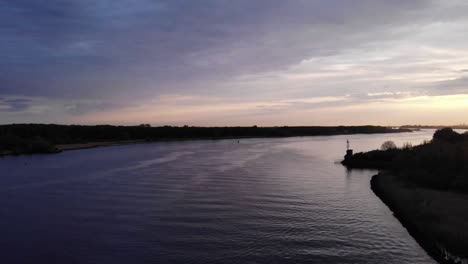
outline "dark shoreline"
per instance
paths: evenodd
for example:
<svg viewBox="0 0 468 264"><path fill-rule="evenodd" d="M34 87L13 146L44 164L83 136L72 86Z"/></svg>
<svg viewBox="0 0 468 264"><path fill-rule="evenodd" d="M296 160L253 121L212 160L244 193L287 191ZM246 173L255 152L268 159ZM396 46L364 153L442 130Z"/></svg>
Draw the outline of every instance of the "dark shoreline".
<svg viewBox="0 0 468 264"><path fill-rule="evenodd" d="M64 142L60 142L61 139L52 137L48 134L44 135L43 127L48 128L55 132L58 129L79 129L83 128L92 132L96 131L102 127L81 126L83 127L52 125L8 125L2 127L11 129L9 136L17 129L24 133L23 129L28 128L37 129L36 135L32 136L28 130L28 137L16 138L18 145L22 144L31 145L31 140L36 140L33 138L40 138L41 149L38 151L25 150L15 151L2 149L0 144L0 157L5 156L30 155L33 154L56 154L64 151L84 149L112 146L161 142L203 140L215 140L238 139L261 138L283 138L313 136L331 136L341 135L374 134L405 133L413 132L411 130L369 126L353 127L260 127L250 127L246 128L242 127L212 128L188 127L114 127L110 126L104 128L114 131L132 129L144 134L147 138L116 139L108 138L103 138L103 140L95 140ZM226 130L232 130L233 135L219 136ZM203 132L201 136L190 136L194 131ZM152 132L158 132L162 134L161 131L168 134L162 137ZM50 143L55 141L59 141L58 143Z"/></svg>
<svg viewBox="0 0 468 264"><path fill-rule="evenodd" d="M439 242L424 231L418 224L413 222L407 210L403 205L405 201L395 193L399 190L393 189L395 188L404 187L398 186L404 183L398 181L394 176L387 172L379 172L379 174L373 176L370 183L372 191L389 207L393 214L408 231L410 234L427 253L437 261L444 264L464 263L468 263L468 259L456 255L451 253ZM394 181L390 185L389 181Z"/></svg>
<svg viewBox="0 0 468 264"><path fill-rule="evenodd" d="M120 141L98 142L81 143L73 144L65 144L57 145L57 150L53 152L41 153L0 153L0 157L12 156L35 155L43 155L56 154L67 151L79 150L96 148L116 146L130 145L139 144L147 144L165 142L197 141L200 140L206 141L221 140L249 139L262 138L266 139L271 138L271 139L284 138L312 137L325 136L354 135L360 135L358 134L366 135L363 133L356 133L354 134L346 134L324 135L300 136L281 136L273 137L257 136L235 137L228 137L206 138L174 138L151 140L132 140ZM391 133L411 133L409 132L388 132Z"/></svg>
<svg viewBox="0 0 468 264"><path fill-rule="evenodd" d="M353 154L350 150L341 163L348 168L368 168L377 169L381 172L372 178L371 187L378 197L392 210L394 214L428 253L441 263L457 263L468 264L468 133L459 133L450 128L445 128L435 131L432 140L416 146L408 145L399 148L391 141L384 142L380 150L375 150Z"/></svg>

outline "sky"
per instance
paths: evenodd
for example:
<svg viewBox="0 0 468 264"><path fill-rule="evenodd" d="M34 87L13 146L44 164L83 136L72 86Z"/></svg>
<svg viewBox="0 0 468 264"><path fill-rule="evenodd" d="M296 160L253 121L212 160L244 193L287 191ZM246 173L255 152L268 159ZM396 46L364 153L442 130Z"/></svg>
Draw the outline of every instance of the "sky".
<svg viewBox="0 0 468 264"><path fill-rule="evenodd" d="M47 0L0 0L0 123L120 124L133 125L144 123L155 125L229 126L336 125L402 125L406 124L449 125L468 123L468 2L461 0L287 0Z"/></svg>

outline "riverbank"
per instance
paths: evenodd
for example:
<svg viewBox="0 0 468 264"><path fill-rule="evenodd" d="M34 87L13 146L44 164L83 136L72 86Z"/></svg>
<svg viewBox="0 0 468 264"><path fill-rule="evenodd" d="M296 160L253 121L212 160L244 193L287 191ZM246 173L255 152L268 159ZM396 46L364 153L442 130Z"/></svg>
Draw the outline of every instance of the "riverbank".
<svg viewBox="0 0 468 264"><path fill-rule="evenodd" d="M131 140L129 141L120 141L100 142L85 143L77 144L67 144L57 145L56 147L59 152L65 151L76 150L93 148L102 147L114 146L123 145L133 144L148 143L148 141L142 140Z"/></svg>
<svg viewBox="0 0 468 264"><path fill-rule="evenodd" d="M55 145L51 151L44 152L30 153L16 153L9 151L0 152L0 157L5 156L25 155L30 154L54 154L67 151L96 148L102 147L119 146L123 145L142 144L147 144L161 142L193 141L194 140L224 140L235 139L239 140L243 139L264 138L274 138L297 137L301 136L239 136L237 137L218 137L208 138L204 137L194 138L169 138L150 140L133 140L111 141L93 142L85 143L67 144L63 144ZM325 135L328 136L343 135L341 134L335 134L333 135ZM404 133L402 132L393 132L396 133ZM315 136L321 136L319 135L312 135Z"/></svg>
<svg viewBox="0 0 468 264"><path fill-rule="evenodd" d="M342 163L348 168L361 168L380 169L380 174L372 178L371 185L372 189L393 212L396 216L427 252L441 263L468 263L468 133L459 134L448 127L435 131L432 141L425 141L422 145L413 146L406 144L401 148L397 148L393 142L386 141L380 149L352 155L346 155Z"/></svg>
<svg viewBox="0 0 468 264"><path fill-rule="evenodd" d="M387 172L382 172L372 178L371 183L371 188L375 193L393 212L395 216L426 251L435 259L441 263L468 263L468 257L467 253L468 243L466 239L468 236L468 195L466 194L437 190L421 187L399 180L398 177Z"/></svg>
<svg viewBox="0 0 468 264"><path fill-rule="evenodd" d="M0 125L0 155L11 155L45 153L56 153L61 151L115 145L150 142L188 140L204 140L246 138L273 138L307 136L319 136L361 134L393 133L410 132L412 130L375 126L348 126L326 127L311 126L295 127L259 127L255 126L249 127L173 127L169 126L157 127L152 127L148 125L134 126L110 126L106 125L94 126L60 125L48 124L14 124L10 125Z"/></svg>

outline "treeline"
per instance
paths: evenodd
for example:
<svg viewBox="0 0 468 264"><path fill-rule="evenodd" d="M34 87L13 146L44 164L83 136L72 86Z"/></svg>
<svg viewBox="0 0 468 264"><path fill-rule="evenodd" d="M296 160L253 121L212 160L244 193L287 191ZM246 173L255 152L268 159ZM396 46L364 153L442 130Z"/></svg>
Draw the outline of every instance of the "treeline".
<svg viewBox="0 0 468 264"><path fill-rule="evenodd" d="M57 152L55 146L61 144L74 144L98 142L137 140L158 141L156 140L189 139L193 138L200 139L209 139L255 137L280 137L354 134L361 133L365 134L378 133L383 133L406 132L411 131L406 129L395 129L377 126L366 126L308 127L259 127L255 126L249 127L191 127L187 126L179 127L167 126L155 127L145 124L138 126L119 126L101 125L93 126L71 125L39 124L13 124L11 125L0 125L0 154L44 153Z"/></svg>
<svg viewBox="0 0 468 264"><path fill-rule="evenodd" d="M464 124L460 124L460 125L447 126L439 125L405 125L401 126L401 128L412 129L441 129L445 128L460 129L468 129L468 125Z"/></svg>
<svg viewBox="0 0 468 264"><path fill-rule="evenodd" d="M390 170L402 180L419 185L431 188L464 192L468 193L468 134L460 134L454 131L450 128L444 128L436 131L432 140L423 144L416 146L407 145L401 148L390 148L362 153L357 153L343 161L343 164L349 167L360 168L368 168L385 169Z"/></svg>

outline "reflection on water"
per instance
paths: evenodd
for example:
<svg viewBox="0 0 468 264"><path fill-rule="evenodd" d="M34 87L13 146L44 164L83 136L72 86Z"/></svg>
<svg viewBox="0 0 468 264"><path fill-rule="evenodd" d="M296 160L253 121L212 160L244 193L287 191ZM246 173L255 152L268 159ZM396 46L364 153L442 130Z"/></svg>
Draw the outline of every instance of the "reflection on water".
<svg viewBox="0 0 468 264"><path fill-rule="evenodd" d="M335 162L342 158L348 138L356 152L378 148L384 140L394 140L399 146L406 142L418 143L431 138L431 130L417 133L273 139L252 139L211 141L171 142L92 149L68 152L55 155L10 157L0 159L0 233L0 260L4 263L285 263L434 263L369 188L369 179L375 172L367 170L348 171Z"/></svg>

